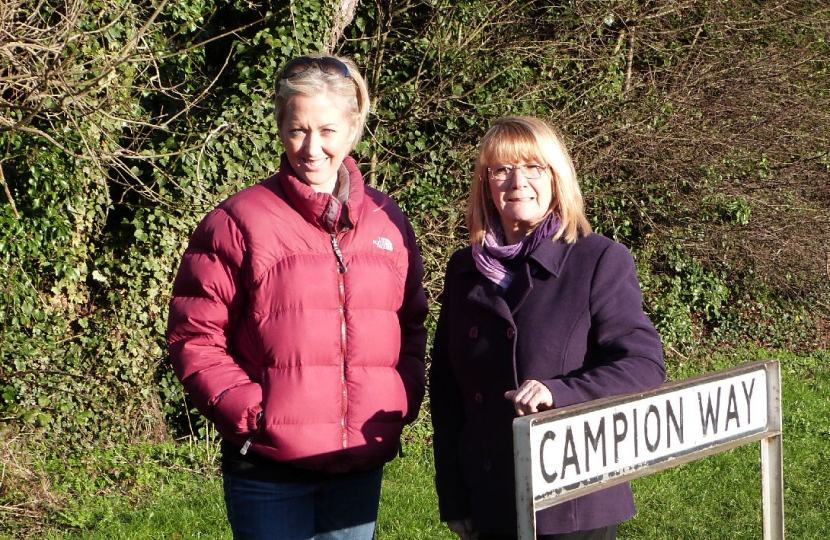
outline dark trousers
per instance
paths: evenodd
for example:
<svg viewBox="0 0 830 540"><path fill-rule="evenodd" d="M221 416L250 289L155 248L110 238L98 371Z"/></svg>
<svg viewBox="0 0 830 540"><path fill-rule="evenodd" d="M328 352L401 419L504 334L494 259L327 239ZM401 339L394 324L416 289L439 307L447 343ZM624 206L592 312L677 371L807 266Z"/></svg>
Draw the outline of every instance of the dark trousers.
<svg viewBox="0 0 830 540"><path fill-rule="evenodd" d="M613 525L605 528L582 531L578 531L570 533L547 535L537 535L537 540L615 540L617 526ZM517 540L516 535L490 535L485 533L481 533L477 540Z"/></svg>

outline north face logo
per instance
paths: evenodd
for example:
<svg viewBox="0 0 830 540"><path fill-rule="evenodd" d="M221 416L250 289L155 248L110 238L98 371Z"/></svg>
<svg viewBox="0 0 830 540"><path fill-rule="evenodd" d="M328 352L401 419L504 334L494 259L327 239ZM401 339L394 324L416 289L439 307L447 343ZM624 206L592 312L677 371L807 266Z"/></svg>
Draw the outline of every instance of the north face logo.
<svg viewBox="0 0 830 540"><path fill-rule="evenodd" d="M383 237L379 237L372 242L377 248L388 251L393 251L393 246L392 241L387 238Z"/></svg>

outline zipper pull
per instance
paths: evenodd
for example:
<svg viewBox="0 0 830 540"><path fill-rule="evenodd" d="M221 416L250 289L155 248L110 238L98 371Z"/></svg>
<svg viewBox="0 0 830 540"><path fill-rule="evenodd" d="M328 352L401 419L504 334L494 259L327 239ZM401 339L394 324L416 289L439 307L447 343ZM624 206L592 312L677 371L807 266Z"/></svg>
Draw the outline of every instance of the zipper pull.
<svg viewBox="0 0 830 540"><path fill-rule="evenodd" d="M254 436L250 436L246 441L243 446L240 450L240 454L244 456L247 455L249 449L253 442Z"/></svg>
<svg viewBox="0 0 830 540"><path fill-rule="evenodd" d="M336 237L336 233L330 233L332 247L335 254L337 258L340 269L340 273L343 273L347 272L347 268L344 263L343 256L338 244Z"/></svg>
<svg viewBox="0 0 830 540"><path fill-rule="evenodd" d="M263 411L259 411L257 414L256 419L257 430L247 439L243 446L240 450L240 454L244 456L247 455L248 451L251 446L256 435L260 428L260 423L263 416Z"/></svg>

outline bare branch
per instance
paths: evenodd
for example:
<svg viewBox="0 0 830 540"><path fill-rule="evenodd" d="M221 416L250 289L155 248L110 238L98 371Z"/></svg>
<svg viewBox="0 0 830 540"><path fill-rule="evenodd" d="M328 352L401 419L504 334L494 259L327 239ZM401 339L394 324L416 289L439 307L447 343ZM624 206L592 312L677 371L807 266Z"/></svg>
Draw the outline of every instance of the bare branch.
<svg viewBox="0 0 830 540"><path fill-rule="evenodd" d="M2 165L2 161L0 161L0 182L2 185L16 219L20 219L20 217L16 207L14 199L5 180L5 177Z"/></svg>

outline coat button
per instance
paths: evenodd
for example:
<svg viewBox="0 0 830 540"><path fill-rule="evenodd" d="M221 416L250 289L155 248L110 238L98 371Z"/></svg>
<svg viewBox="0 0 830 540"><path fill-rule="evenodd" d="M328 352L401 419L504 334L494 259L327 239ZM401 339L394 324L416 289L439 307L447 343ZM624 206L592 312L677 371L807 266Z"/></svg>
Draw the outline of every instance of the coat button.
<svg viewBox="0 0 830 540"><path fill-rule="evenodd" d="M481 404L483 401L483 397L481 393L476 393L474 397L474 399L476 403Z"/></svg>
<svg viewBox="0 0 830 540"><path fill-rule="evenodd" d="M482 464L482 466L484 470L489 472L492 468L492 464L490 460L484 460Z"/></svg>
<svg viewBox="0 0 830 540"><path fill-rule="evenodd" d="M478 327L474 326L470 328L469 333L469 337L473 339L477 338L479 333Z"/></svg>
<svg viewBox="0 0 830 540"><path fill-rule="evenodd" d="M510 341L511 340L513 339L515 335L515 331L513 327L509 327L507 330L507 337Z"/></svg>
<svg viewBox="0 0 830 540"><path fill-rule="evenodd" d="M535 277L538 273L538 267L535 265L531 265L530 268L530 274Z"/></svg>

